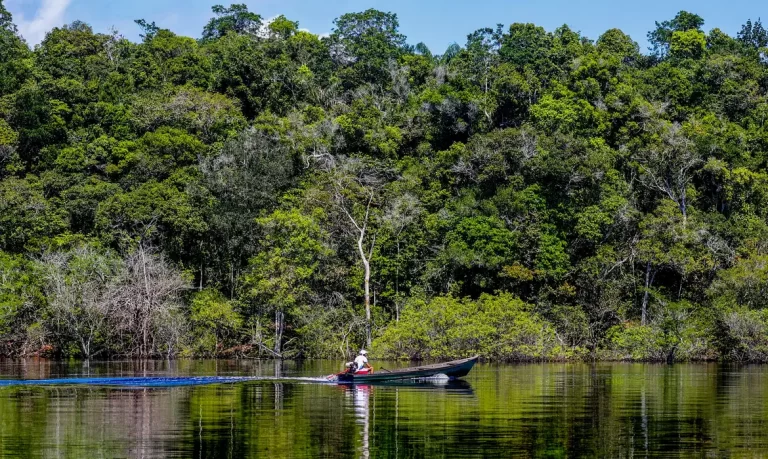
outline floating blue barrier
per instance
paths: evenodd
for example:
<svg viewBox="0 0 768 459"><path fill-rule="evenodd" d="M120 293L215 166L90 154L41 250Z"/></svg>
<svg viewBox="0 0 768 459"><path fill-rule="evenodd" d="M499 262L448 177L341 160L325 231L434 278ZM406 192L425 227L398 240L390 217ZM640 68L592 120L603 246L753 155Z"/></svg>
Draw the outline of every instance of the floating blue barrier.
<svg viewBox="0 0 768 459"><path fill-rule="evenodd" d="M328 383L325 378L294 378L272 377L204 376L202 377L103 377L81 378L68 378L29 380L0 380L0 387L19 386L60 386L65 385L122 387L131 388L166 387L194 386L217 384L229 384L252 381L267 381L278 382L285 381L317 383Z"/></svg>

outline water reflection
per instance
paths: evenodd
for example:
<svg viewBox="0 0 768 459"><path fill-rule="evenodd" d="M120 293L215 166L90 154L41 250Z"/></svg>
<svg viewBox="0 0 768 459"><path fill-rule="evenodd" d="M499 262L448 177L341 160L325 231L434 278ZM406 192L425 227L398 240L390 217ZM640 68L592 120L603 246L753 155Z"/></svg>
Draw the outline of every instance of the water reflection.
<svg viewBox="0 0 768 459"><path fill-rule="evenodd" d="M726 367L715 365L652 365L602 364L598 365L564 365L478 366L465 382L343 386L273 382L251 382L192 387L133 389L77 386L25 387L0 387L0 457L395 457L486 457L582 455L608 457L645 456L761 456L768 448L768 366ZM27 362L0 363L0 377L12 379L81 376L191 375L304 376L332 373L335 363L284 363L282 368L271 362L119 362L86 366L76 363Z"/></svg>
<svg viewBox="0 0 768 459"><path fill-rule="evenodd" d="M357 422L360 426L361 432L361 437L360 456L364 458L370 457L370 404L370 397L373 387L368 385L357 385L353 386L346 386L345 391L347 396L352 396L354 410Z"/></svg>
<svg viewBox="0 0 768 459"><path fill-rule="evenodd" d="M394 412L382 422L392 428L391 434L394 438L394 458L399 457L399 443L398 438L400 419L400 391L440 391L446 394L456 394L470 396L474 394L470 385L467 381L461 380L448 381L433 380L416 382L410 381L384 382L370 384L344 385L338 387L343 390L355 417L360 439L359 456L365 458L371 457L371 424L376 425L376 408L375 401L380 400L385 406L394 399ZM431 409L427 404L424 409Z"/></svg>

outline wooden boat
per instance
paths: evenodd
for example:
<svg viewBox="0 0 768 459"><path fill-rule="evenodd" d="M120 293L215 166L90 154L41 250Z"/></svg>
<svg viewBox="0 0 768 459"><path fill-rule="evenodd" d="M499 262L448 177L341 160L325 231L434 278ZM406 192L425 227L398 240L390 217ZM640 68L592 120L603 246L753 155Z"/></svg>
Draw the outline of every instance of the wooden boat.
<svg viewBox="0 0 768 459"><path fill-rule="evenodd" d="M391 370L381 369L377 370L373 373L363 374L358 374L342 372L328 379L341 383L361 383L405 380L422 379L434 377L438 375L444 375L451 379L459 378L467 375L478 360L479 356L475 356L470 358L435 364Z"/></svg>

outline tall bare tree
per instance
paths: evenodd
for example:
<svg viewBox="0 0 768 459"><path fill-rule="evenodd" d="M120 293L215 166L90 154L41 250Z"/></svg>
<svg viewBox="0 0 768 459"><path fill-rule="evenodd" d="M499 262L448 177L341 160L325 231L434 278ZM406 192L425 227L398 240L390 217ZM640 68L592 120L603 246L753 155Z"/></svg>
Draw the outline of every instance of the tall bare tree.
<svg viewBox="0 0 768 459"><path fill-rule="evenodd" d="M356 159L348 158L339 158L337 165L329 174L334 203L341 213L346 224L342 226L348 234L354 238L358 256L363 266L364 272L363 286L366 327L366 345L370 348L372 319L371 312L371 291L372 259L376 246L376 239L381 217L380 208L384 200L385 186L387 182L387 171L383 168L368 164Z"/></svg>

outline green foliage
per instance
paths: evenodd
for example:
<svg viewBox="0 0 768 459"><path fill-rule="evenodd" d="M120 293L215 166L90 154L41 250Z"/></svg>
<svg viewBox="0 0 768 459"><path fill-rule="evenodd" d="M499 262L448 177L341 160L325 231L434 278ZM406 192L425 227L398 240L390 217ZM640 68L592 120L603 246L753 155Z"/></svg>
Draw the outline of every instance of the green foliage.
<svg viewBox="0 0 768 459"><path fill-rule="evenodd" d="M768 256L760 254L753 254L747 258L738 257L732 267L720 271L709 289L708 294L719 307L725 310L743 308L751 310L764 310L768 305Z"/></svg>
<svg viewBox="0 0 768 459"><path fill-rule="evenodd" d="M32 67L30 59L30 52L28 47L18 35L16 27L13 23L11 14L0 3L0 96L12 93L18 90L31 74Z"/></svg>
<svg viewBox="0 0 768 459"><path fill-rule="evenodd" d="M711 340L712 336L707 322L695 317L690 317L686 308L690 306L683 303L676 303L669 306L663 319L648 325L641 325L634 323L627 323L615 326L608 330L606 336L607 343L606 348L602 356L609 359L618 360L651 361L657 362L664 361L671 363L675 361L710 360L716 357ZM686 315L685 320L681 321L678 314Z"/></svg>
<svg viewBox="0 0 768 459"><path fill-rule="evenodd" d="M642 55L636 42L618 29L609 29L594 42L565 25L552 30L525 23L480 28L439 56L420 43L412 47L400 31L397 14L371 9L339 16L329 37L316 36L283 15L266 22L244 4L216 5L200 39L180 36L147 20L138 20L143 41L132 44L116 31L101 33L78 21L52 29L34 50L27 47L0 1L0 344L0 355L28 354L45 349L58 355L142 356L205 355L307 357L345 356L372 337L393 356L441 358L478 352L495 359L549 359L591 357L652 360L705 359L764 360L765 258L768 253L767 35L760 21L746 23L735 38L716 28L705 34L703 18L683 10L648 33L653 55Z"/></svg>
<svg viewBox="0 0 768 459"><path fill-rule="evenodd" d="M285 210L277 210L268 216L257 219L256 223L260 228L264 237L261 243L261 250L249 263L248 269L243 277L243 299L248 305L249 316L254 321L264 317L274 316L274 338L270 340L275 353L280 354L283 348L283 335L285 331L285 316L297 315L301 309L313 305L313 287L319 280L321 266L326 258L332 253L326 242L328 237L318 224L317 219L322 218L322 214L318 212L311 216L303 215L297 209Z"/></svg>
<svg viewBox="0 0 768 459"><path fill-rule="evenodd" d="M47 244L51 238L66 230L67 223L62 211L56 208L43 194L42 184L36 177L32 176L25 179L10 177L0 182L0 194L3 198L0 202L0 249L14 253L22 253L26 251L35 252Z"/></svg>
<svg viewBox="0 0 768 459"><path fill-rule="evenodd" d="M6 30L15 33L17 30L16 26L13 22L13 18L11 14L5 7L0 0L0 29Z"/></svg>
<svg viewBox="0 0 768 459"><path fill-rule="evenodd" d="M768 31L763 26L759 17L755 23L749 20L742 26L741 30L737 35L739 41L748 46L758 49L768 46Z"/></svg>
<svg viewBox="0 0 768 459"><path fill-rule="evenodd" d="M260 15L249 12L246 4L233 4L228 8L218 5L213 6L212 10L216 17L210 20L204 28L202 35L202 40L214 40L222 37L229 33L242 34L256 34L262 23Z"/></svg>
<svg viewBox="0 0 768 459"><path fill-rule="evenodd" d="M161 88L166 85L178 86L187 84L203 88L208 86L211 73L211 63L207 56L202 53L196 41L191 38L178 36L167 30L161 29L147 38L142 46L138 47L131 62L131 75L139 88L146 89L152 89Z"/></svg>
<svg viewBox="0 0 768 459"><path fill-rule="evenodd" d="M676 32L683 32L694 31L699 32L704 23L704 19L697 15L685 11L681 11L671 20L667 20L660 23L656 21L656 29L648 33L648 39L652 46L651 50L659 57L663 57L669 52L671 43Z"/></svg>
<svg viewBox="0 0 768 459"><path fill-rule="evenodd" d="M185 130L207 144L222 142L240 132L247 124L236 101L223 95L185 86L166 91L155 91L143 93L133 102L130 112L130 127L139 132L151 132L163 127L172 127Z"/></svg>
<svg viewBox="0 0 768 459"><path fill-rule="evenodd" d="M529 23L527 24L515 23L510 26L508 34L505 34L501 41L501 47L499 51L500 56L506 61L518 67L522 67L530 65L540 69L544 66L551 43L552 37L542 28Z"/></svg>
<svg viewBox="0 0 768 459"><path fill-rule="evenodd" d="M766 310L751 310L737 307L723 311L716 321L715 333L715 344L724 359L743 363L754 362L764 362L768 357L768 316Z"/></svg>
<svg viewBox="0 0 768 459"><path fill-rule="evenodd" d="M519 361L556 359L565 357L565 350L559 346L553 328L533 312L531 306L508 294L495 296L483 295L476 301L451 297L436 297L429 302L414 300L406 306L400 321L389 328L374 344L378 355L391 358L428 359L442 359L467 357L478 354L497 360L514 360Z"/></svg>
<svg viewBox="0 0 768 459"><path fill-rule="evenodd" d="M178 189L172 180L161 182L148 181L131 191L112 195L99 205L95 219L97 230L101 232L107 241L114 244L132 244L139 241L160 244L174 257L184 257L191 251L200 246L196 243L207 228L201 209L194 205L189 195Z"/></svg>
<svg viewBox="0 0 768 459"><path fill-rule="evenodd" d="M13 355L24 352L26 328L38 319L39 312L46 303L42 287L42 277L36 265L20 255L12 255L0 250L0 336L4 336L3 343L0 347L0 354Z"/></svg>
<svg viewBox="0 0 768 459"><path fill-rule="evenodd" d="M512 254L515 248L516 239L514 233L505 228L501 220L485 217L473 217L460 220L454 230L449 233L447 237L449 255L458 265L467 267L476 266L493 269L498 269Z"/></svg>
<svg viewBox="0 0 768 459"><path fill-rule="evenodd" d="M335 20L333 31L329 38L331 50L331 55L336 64L342 67L340 78L350 85L380 82L387 79L386 69L390 60L396 61L405 51L406 37L399 32L399 22L396 14L370 9L360 13L351 13L345 14Z"/></svg>
<svg viewBox="0 0 768 459"><path fill-rule="evenodd" d="M190 301L190 320L193 336L193 352L197 355L204 355L215 357L225 352L227 348L239 344L239 334L242 333L243 319L236 310L232 302L227 300L220 292L214 289L207 289L196 293Z"/></svg>
<svg viewBox="0 0 768 459"><path fill-rule="evenodd" d="M670 42L670 56L676 58L689 58L698 59L704 54L707 43L704 33L694 30L688 30L684 31L677 31L673 32Z"/></svg>
<svg viewBox="0 0 768 459"><path fill-rule="evenodd" d="M610 29L598 38L596 45L596 49L598 52L616 54L625 58L638 57L639 51L639 47L637 43L632 40L629 36L625 34L619 29Z"/></svg>

